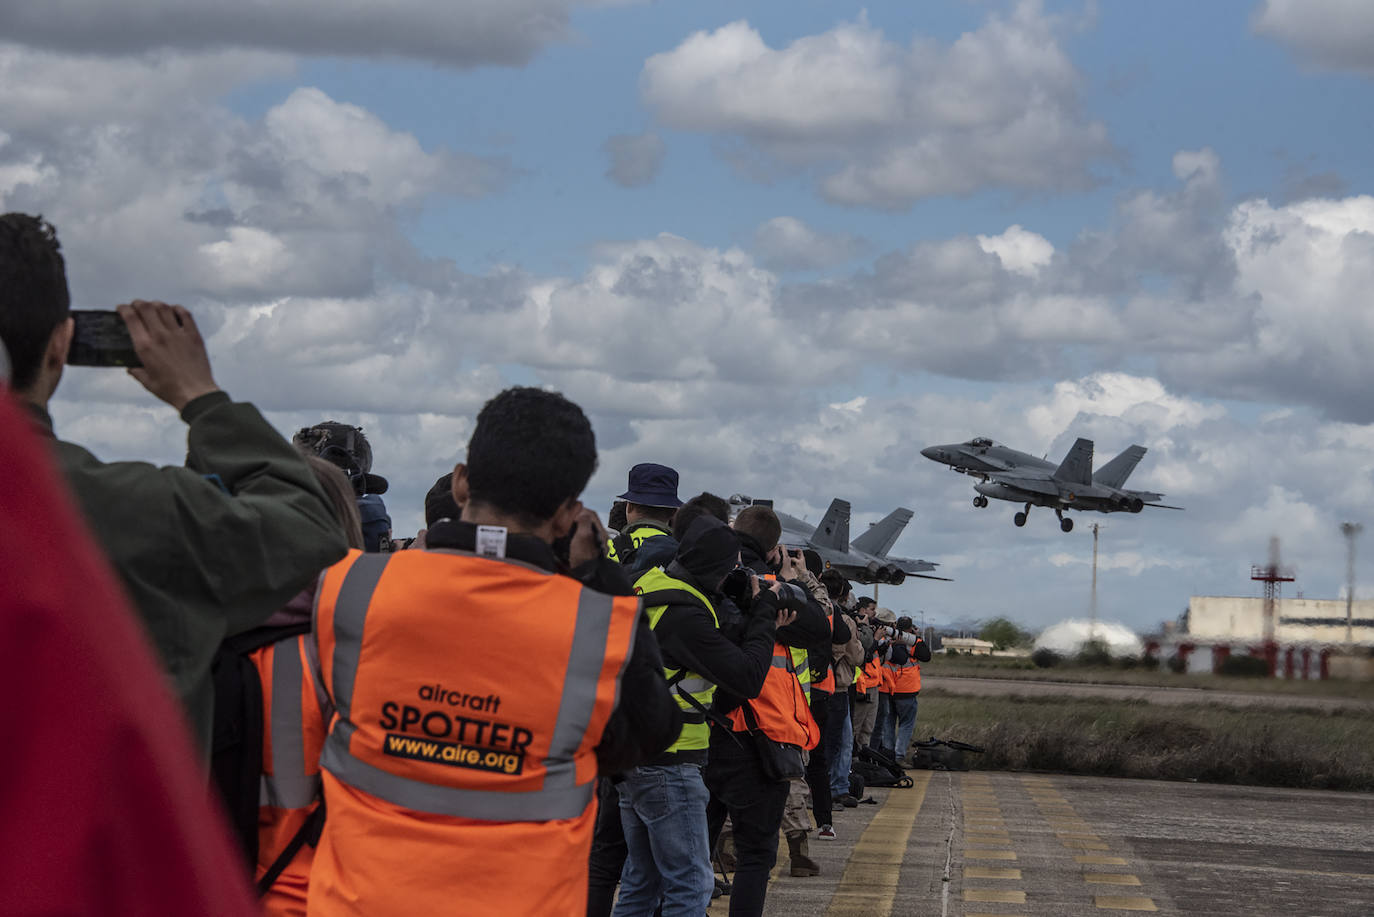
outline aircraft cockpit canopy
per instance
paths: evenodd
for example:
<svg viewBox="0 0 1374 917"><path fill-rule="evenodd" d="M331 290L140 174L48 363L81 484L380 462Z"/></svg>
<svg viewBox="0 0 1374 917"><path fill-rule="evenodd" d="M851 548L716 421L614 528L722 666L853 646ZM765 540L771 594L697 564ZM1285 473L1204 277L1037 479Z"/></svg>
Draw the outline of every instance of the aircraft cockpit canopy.
<svg viewBox="0 0 1374 917"><path fill-rule="evenodd" d="M976 437L966 444L966 445L973 448L987 448L991 447L995 444L991 439L984 437Z"/></svg>

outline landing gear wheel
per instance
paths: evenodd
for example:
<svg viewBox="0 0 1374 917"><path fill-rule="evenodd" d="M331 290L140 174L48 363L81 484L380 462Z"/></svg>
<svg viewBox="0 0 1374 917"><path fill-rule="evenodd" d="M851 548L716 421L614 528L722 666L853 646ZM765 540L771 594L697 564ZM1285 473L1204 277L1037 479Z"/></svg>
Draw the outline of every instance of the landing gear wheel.
<svg viewBox="0 0 1374 917"><path fill-rule="evenodd" d="M1073 518L1061 518L1060 523L1061 531L1066 533L1071 532L1074 526Z"/></svg>
<svg viewBox="0 0 1374 917"><path fill-rule="evenodd" d="M988 505L988 501L986 497L980 495L973 499L973 505L978 508L983 508Z"/></svg>
<svg viewBox="0 0 1374 917"><path fill-rule="evenodd" d="M912 777L904 775L894 784L898 788L910 788L914 786L914 780Z"/></svg>
<svg viewBox="0 0 1374 917"><path fill-rule="evenodd" d="M1023 512L1017 512L1013 518L1014 524L1018 527L1022 527L1026 524L1027 514Z"/></svg>

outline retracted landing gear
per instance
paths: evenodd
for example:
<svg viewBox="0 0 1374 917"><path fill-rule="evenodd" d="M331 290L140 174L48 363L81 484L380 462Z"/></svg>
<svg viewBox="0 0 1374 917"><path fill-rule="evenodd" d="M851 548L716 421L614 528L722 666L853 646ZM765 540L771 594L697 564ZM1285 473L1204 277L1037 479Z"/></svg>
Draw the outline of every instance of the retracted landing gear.
<svg viewBox="0 0 1374 917"><path fill-rule="evenodd" d="M973 505L978 508L984 508L988 506L988 500L986 496L978 495L973 500Z"/></svg>
<svg viewBox="0 0 1374 917"><path fill-rule="evenodd" d="M1027 503L1024 511L1016 513L1013 518L1014 524L1018 527L1023 527L1026 523L1031 506L1031 504Z"/></svg>
<svg viewBox="0 0 1374 917"><path fill-rule="evenodd" d="M1071 532L1074 526L1073 520L1064 516L1062 510L1056 509L1056 515L1059 520L1061 531L1066 533Z"/></svg>

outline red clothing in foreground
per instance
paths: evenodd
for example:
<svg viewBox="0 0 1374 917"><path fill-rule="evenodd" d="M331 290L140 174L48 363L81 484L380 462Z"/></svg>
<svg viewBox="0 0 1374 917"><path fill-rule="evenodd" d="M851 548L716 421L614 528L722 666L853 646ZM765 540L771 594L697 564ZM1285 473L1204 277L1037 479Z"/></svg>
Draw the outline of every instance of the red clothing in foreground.
<svg viewBox="0 0 1374 917"><path fill-rule="evenodd" d="M86 531L28 417L6 391L0 390L0 466L6 478L0 492L0 698L0 881L0 908L7 917L74 915L217 915L248 917L257 914L238 855L209 799L204 775L197 766L181 711L177 708L113 576Z"/></svg>

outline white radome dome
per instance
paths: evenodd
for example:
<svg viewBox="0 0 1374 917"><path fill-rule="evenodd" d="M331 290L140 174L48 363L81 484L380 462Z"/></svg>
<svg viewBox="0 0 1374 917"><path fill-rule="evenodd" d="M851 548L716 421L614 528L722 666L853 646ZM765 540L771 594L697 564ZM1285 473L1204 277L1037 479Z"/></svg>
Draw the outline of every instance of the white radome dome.
<svg viewBox="0 0 1374 917"><path fill-rule="evenodd" d="M1092 635L1105 644L1113 657L1139 656L1144 651L1143 643L1133 630L1120 623L1099 621L1095 626L1087 619L1066 619L1047 628L1037 637L1035 645L1037 649L1046 648L1063 655L1077 654Z"/></svg>

